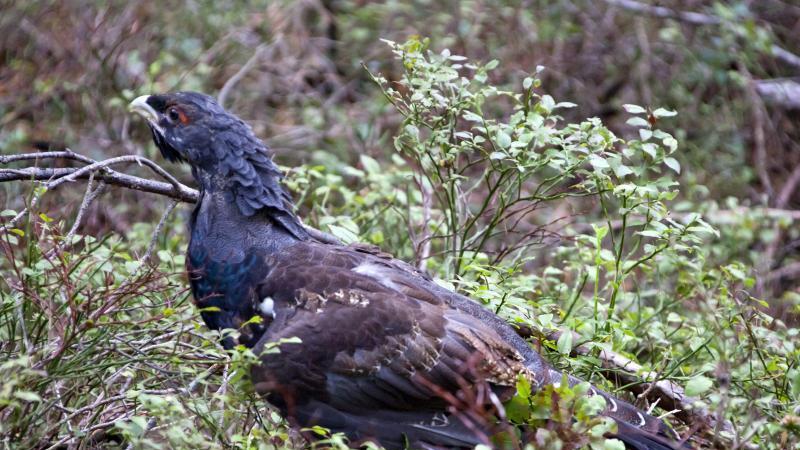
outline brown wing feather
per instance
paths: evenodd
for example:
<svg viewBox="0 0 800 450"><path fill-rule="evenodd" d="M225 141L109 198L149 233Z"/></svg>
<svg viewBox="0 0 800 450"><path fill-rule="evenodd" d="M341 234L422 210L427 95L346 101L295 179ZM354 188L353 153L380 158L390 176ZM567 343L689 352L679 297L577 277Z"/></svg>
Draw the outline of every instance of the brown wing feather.
<svg viewBox="0 0 800 450"><path fill-rule="evenodd" d="M407 400L402 401L403 405L392 405L393 401L407 393L417 396L424 391L424 402L440 401L437 394L419 383L419 376L449 391L457 390L464 379L473 382L483 379L498 386L514 386L519 373L528 373L522 356L491 329L473 317L448 307L427 290L407 285L389 287L354 269L364 262L363 258L343 252L322 252L313 248L304 248L302 254L284 253L279 269L272 272L264 285L261 295L270 295L278 303L287 305L291 318L276 321L276 325L268 330L260 345L286 338L298 337L302 343L282 345L280 355L265 355L253 374L257 390L279 392L301 398L312 396L337 403L338 390L344 391L351 402L359 395L358 388L366 378L379 382L386 395L376 399L371 391L369 399L357 399L359 405L370 404L379 408L406 407Z"/></svg>

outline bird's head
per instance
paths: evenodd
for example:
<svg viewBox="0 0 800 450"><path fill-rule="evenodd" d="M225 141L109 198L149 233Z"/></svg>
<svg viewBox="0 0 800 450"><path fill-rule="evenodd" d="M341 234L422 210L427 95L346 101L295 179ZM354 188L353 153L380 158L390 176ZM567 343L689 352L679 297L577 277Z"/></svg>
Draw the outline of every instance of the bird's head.
<svg viewBox="0 0 800 450"><path fill-rule="evenodd" d="M141 115L146 121L151 130L155 143L168 161L185 161L193 166L209 168L225 156L220 147L215 152L216 136L221 133L237 135L242 139L257 141L249 127L235 116L227 112L210 96L194 92L178 92L172 93L140 96L131 102L129 106L130 111Z"/></svg>
<svg viewBox="0 0 800 450"><path fill-rule="evenodd" d="M279 184L283 174L272 161L266 146L254 134L251 128L239 118L225 110L210 96L194 92L177 92L138 97L130 103L129 109L143 117L152 131L154 141L164 157L171 161L185 161L191 166L193 174L203 192L220 192L246 216L250 216L264 210L278 220L297 237L305 236L305 231L292 213L291 199Z"/></svg>

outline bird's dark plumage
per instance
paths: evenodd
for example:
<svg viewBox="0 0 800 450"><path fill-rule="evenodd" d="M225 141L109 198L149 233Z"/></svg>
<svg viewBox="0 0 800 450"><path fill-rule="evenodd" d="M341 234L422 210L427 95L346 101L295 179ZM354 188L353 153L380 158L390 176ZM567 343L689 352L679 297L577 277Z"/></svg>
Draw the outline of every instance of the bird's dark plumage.
<svg viewBox="0 0 800 450"><path fill-rule="evenodd" d="M320 241L309 234L292 211L291 200L280 184L281 175L263 144L243 121L223 110L210 96L186 92L139 97L130 106L147 119L156 144L168 160L189 162L201 193L190 223L191 237L187 261L193 293L206 324L213 329L232 329L239 332L222 341L227 348L239 343L260 352L271 343L280 342L280 353L264 354L250 372L256 389L298 426L320 425L336 432L344 432L354 441L373 440L388 448L470 448L485 442L493 427L483 419L452 411L453 402L468 389L483 387L478 406L491 406L512 397L519 376L527 377L535 387L563 379L503 320L471 300L439 286L418 270L369 246L344 246ZM673 433L662 422L609 395L593 390L607 399L606 415L619 423L617 437L636 450L658 450L688 448L673 441Z"/></svg>

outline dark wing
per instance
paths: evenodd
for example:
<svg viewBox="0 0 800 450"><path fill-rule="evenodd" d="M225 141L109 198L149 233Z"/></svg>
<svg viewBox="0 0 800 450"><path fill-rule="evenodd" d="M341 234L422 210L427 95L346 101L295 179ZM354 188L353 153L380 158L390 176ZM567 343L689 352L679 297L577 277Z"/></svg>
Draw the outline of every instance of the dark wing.
<svg viewBox="0 0 800 450"><path fill-rule="evenodd" d="M252 373L258 392L272 394L269 398L304 426L316 424L345 433L353 439L374 438L389 448L403 448L408 442L420 446L472 447L485 442L486 428L462 422L460 418L443 412L449 404L442 395L456 393L465 381L472 386L484 380L501 400L513 394L516 377L523 372L537 385L558 381L562 378L501 319L467 298L440 287L411 266L367 247L345 247L303 242L271 257L266 264L274 268L258 288L258 295L275 303L277 316L255 351L259 351L267 343L298 336L302 343L280 345L280 355L266 355ZM673 442L674 433L660 421L603 392L593 390L607 399L608 407L604 413L619 422L617 437L636 450L661 450L691 447ZM571 385L580 381L570 376Z"/></svg>
<svg viewBox="0 0 800 450"><path fill-rule="evenodd" d="M343 263L348 267L352 266L381 284L415 298L435 298L445 303L450 307L476 319L489 328L524 358L524 363L530 373L534 374L537 385L559 382L562 378L562 373L553 368L518 335L508 323L478 303L464 296L438 285L426 275L407 263L393 258L376 247L362 244L352 244L347 247L328 247L329 261ZM608 406L603 414L615 420L618 424L619 432L614 436L626 443L629 448L640 450L688 449L692 447L687 443L680 444L676 442L677 434L659 419L649 415L634 406L598 389L592 388L593 393L604 397ZM584 381L568 375L569 384L574 385Z"/></svg>
<svg viewBox="0 0 800 450"><path fill-rule="evenodd" d="M378 436L384 445L393 440L400 444L402 436L416 436L417 440L450 445L473 446L482 442L454 418L443 414L449 402L443 397L457 393L462 386L486 381L496 396L505 397L511 394L519 373L528 374L523 357L490 328L475 318L449 306L423 287L393 286L389 280L375 281L381 277L370 260L357 253L302 243L276 255L269 265L275 267L260 288L259 295L270 298L276 304L276 316L256 351L268 343L298 337L302 343L280 345L280 353L263 355L261 366L254 367L252 374L257 389L306 426L313 423L361 437ZM370 429L369 420L378 422Z"/></svg>

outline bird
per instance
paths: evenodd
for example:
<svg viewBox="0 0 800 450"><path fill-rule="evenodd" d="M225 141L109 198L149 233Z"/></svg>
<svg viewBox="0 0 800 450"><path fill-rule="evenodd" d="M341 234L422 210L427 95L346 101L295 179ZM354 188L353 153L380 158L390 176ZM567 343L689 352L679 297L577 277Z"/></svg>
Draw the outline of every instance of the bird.
<svg viewBox="0 0 800 450"><path fill-rule="evenodd" d="M249 374L256 391L280 411L291 425L302 428L317 426L345 435L354 446L370 441L388 449L470 448L492 444L493 423L461 410L453 405L468 398L478 410L499 413L502 403L515 395L521 377L537 389L566 380L572 386L582 381L557 371L503 319L471 299L439 285L428 274L368 244L344 245L305 225L295 213L292 200L282 184L282 171L276 166L267 147L244 121L226 110L212 97L198 92L177 92L139 96L128 108L145 119L155 144L167 161L187 163L199 188L199 197L190 218L186 266L194 301L207 327L223 331L222 344L227 350L241 345L259 355ZM690 449L667 424L628 403L592 386L589 394L602 396L607 404L602 414L616 421L616 431L609 434L636 450Z"/></svg>

